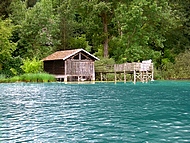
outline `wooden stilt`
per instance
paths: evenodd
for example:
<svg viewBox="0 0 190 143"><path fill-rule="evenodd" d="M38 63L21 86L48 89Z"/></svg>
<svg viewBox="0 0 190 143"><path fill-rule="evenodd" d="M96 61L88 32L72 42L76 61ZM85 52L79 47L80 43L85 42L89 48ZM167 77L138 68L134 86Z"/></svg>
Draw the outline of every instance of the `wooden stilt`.
<svg viewBox="0 0 190 143"><path fill-rule="evenodd" d="M101 81L103 81L103 77L102 73L100 73Z"/></svg>
<svg viewBox="0 0 190 143"><path fill-rule="evenodd" d="M67 76L64 77L64 82L67 83Z"/></svg>
<svg viewBox="0 0 190 143"><path fill-rule="evenodd" d="M148 81L148 71L146 71L146 84Z"/></svg>
<svg viewBox="0 0 190 143"><path fill-rule="evenodd" d="M152 68L151 77L151 81L154 81L154 72L153 65L152 63Z"/></svg>
<svg viewBox="0 0 190 143"><path fill-rule="evenodd" d="M80 80L80 76L78 76L78 83Z"/></svg>
<svg viewBox="0 0 190 143"><path fill-rule="evenodd" d="M124 69L124 83L126 83L126 74Z"/></svg>
<svg viewBox="0 0 190 143"><path fill-rule="evenodd" d="M134 84L136 84L136 71L134 69Z"/></svg>
<svg viewBox="0 0 190 143"><path fill-rule="evenodd" d="M94 63L93 64L93 73L90 79L92 80L90 81L95 81L95 74Z"/></svg>
<svg viewBox="0 0 190 143"><path fill-rule="evenodd" d="M140 77L140 81L143 82L144 82L143 80L144 76L143 78L144 74L143 76L143 71L139 71Z"/></svg>
<svg viewBox="0 0 190 143"><path fill-rule="evenodd" d="M117 73L115 71L115 85L117 81Z"/></svg>
<svg viewBox="0 0 190 143"><path fill-rule="evenodd" d="M64 82L67 83L67 62L65 60L65 71Z"/></svg>

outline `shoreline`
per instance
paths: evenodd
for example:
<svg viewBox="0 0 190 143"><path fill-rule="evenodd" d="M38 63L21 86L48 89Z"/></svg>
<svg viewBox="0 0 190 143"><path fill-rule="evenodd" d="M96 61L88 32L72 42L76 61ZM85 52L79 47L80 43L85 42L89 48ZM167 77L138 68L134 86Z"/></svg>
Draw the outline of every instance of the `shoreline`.
<svg viewBox="0 0 190 143"><path fill-rule="evenodd" d="M116 83L114 84L119 83L135 83L132 81L125 81L127 82L121 81L116 81L118 82L112 81L81 81L77 82L77 81L72 82L68 82L52 81L43 81L45 82L41 81L22 81L8 82L10 81L6 82L1 82L0 80L0 84L7 83L7 84L10 83L55 83L70 84L88 84L103 83ZM166 80L160 80L148 81L147 83L153 82L158 81L186 81L190 82L190 79L168 79ZM137 83L146 83L146 82L137 81Z"/></svg>

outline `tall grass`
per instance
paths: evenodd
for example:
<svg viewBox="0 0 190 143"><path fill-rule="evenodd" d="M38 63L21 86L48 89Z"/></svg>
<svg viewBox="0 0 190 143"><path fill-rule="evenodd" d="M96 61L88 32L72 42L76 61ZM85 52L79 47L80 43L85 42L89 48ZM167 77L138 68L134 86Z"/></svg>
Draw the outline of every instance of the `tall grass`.
<svg viewBox="0 0 190 143"><path fill-rule="evenodd" d="M56 81L55 77L52 75L45 73L41 73L39 76L39 80L43 82L52 82Z"/></svg>
<svg viewBox="0 0 190 143"><path fill-rule="evenodd" d="M52 82L56 81L55 77L52 75L45 73L27 73L19 76L15 76L11 78L5 78L5 76L0 75L0 82Z"/></svg>
<svg viewBox="0 0 190 143"><path fill-rule="evenodd" d="M20 76L20 80L26 82L52 82L56 81L54 76L46 73L27 73L29 74L24 74Z"/></svg>
<svg viewBox="0 0 190 143"><path fill-rule="evenodd" d="M6 82L6 76L2 74L0 74L0 83L5 82Z"/></svg>

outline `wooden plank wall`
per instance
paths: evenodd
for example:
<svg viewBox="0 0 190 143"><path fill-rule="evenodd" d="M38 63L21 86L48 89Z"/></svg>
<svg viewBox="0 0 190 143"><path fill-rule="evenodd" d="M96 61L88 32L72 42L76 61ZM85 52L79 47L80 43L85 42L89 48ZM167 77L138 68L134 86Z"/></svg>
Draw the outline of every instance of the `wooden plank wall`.
<svg viewBox="0 0 190 143"><path fill-rule="evenodd" d="M94 72L94 62L92 61L76 61L68 60L67 62L66 60L67 70L66 74L72 76L70 75L75 76L93 76Z"/></svg>

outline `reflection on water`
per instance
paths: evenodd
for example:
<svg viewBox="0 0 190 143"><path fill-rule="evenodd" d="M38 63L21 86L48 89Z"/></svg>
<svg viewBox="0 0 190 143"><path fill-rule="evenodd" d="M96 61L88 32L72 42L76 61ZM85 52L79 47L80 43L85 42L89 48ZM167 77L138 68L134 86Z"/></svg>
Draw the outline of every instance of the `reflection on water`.
<svg viewBox="0 0 190 143"><path fill-rule="evenodd" d="M136 85L129 83L125 84L121 83L114 84L110 83L84 84L69 84L57 83L35 84L24 83L10 84L0 84L0 142L70 142L74 143L83 142L153 142L190 142L190 82L174 82L156 82L145 84L139 83Z"/></svg>

